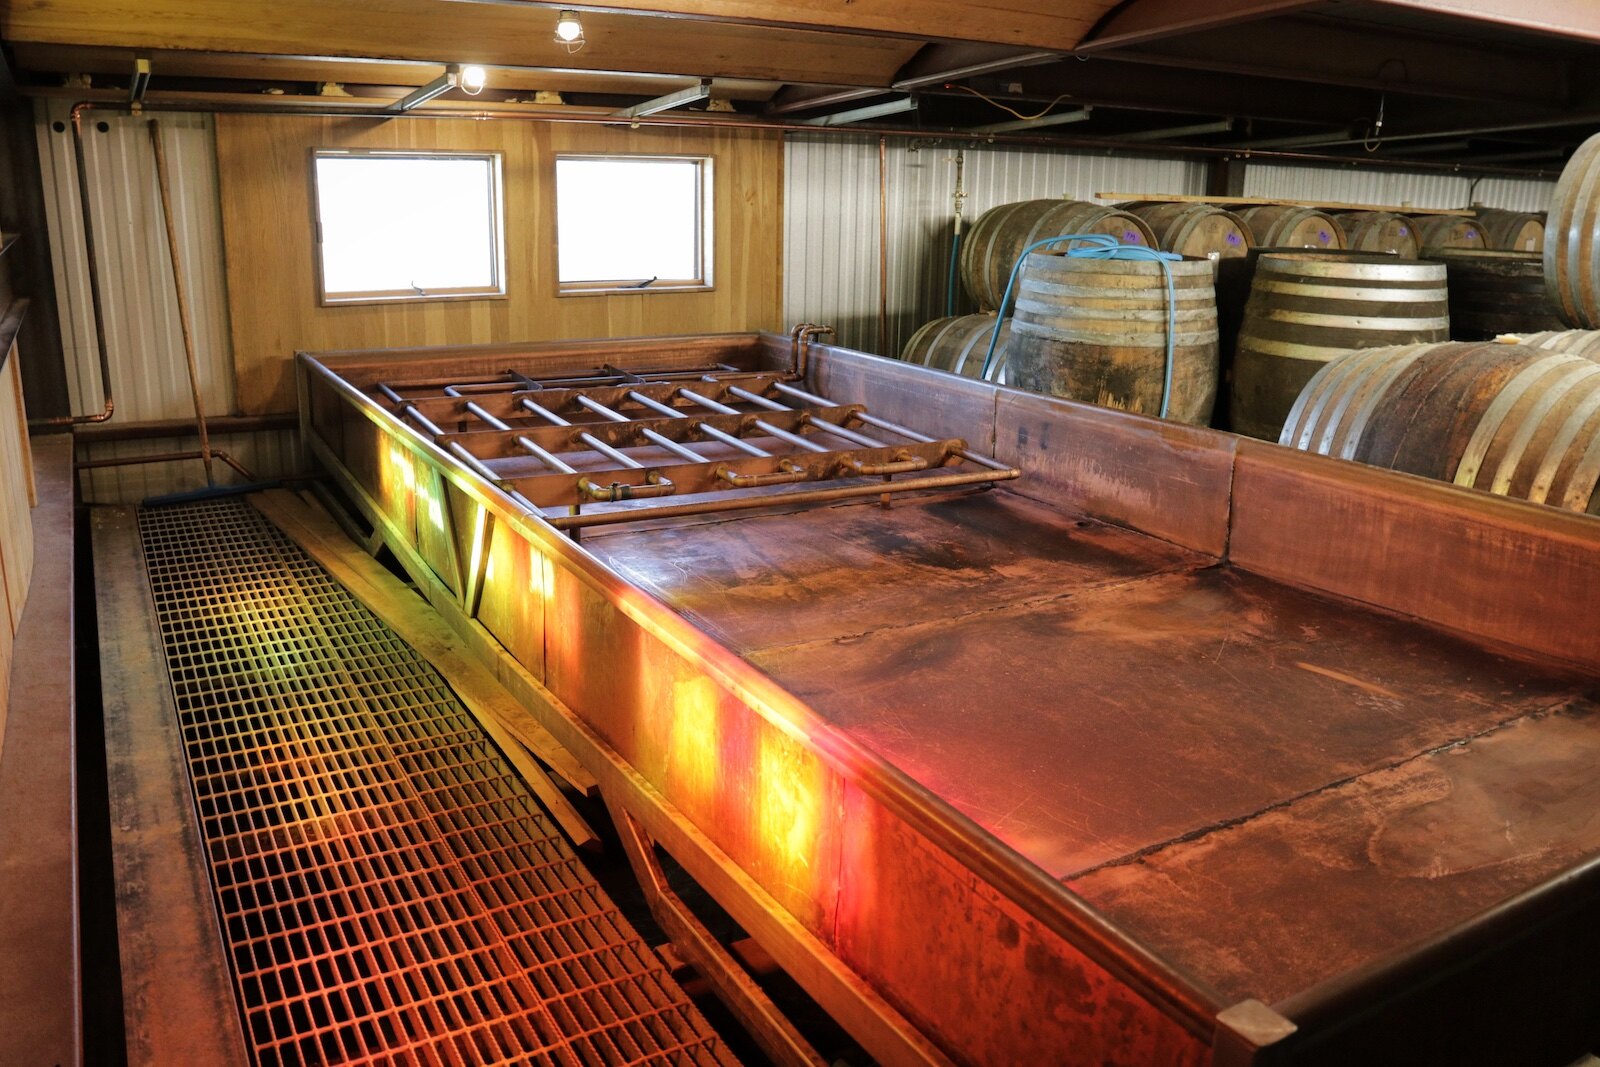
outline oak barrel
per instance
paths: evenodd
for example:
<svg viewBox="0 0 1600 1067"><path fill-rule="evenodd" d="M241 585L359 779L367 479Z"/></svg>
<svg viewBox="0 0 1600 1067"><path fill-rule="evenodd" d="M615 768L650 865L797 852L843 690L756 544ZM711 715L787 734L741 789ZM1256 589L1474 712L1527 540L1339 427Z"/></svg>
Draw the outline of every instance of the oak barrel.
<svg viewBox="0 0 1600 1067"><path fill-rule="evenodd" d="M1150 228L1159 249L1195 258L1233 258L1245 256L1254 244L1248 228L1238 215L1213 205L1200 203L1135 202L1121 205L1123 209L1143 220Z"/></svg>
<svg viewBox="0 0 1600 1067"><path fill-rule="evenodd" d="M1120 210L1083 201L1038 199L997 206L978 217L962 243L960 261L962 280L969 294L985 311L998 308L1017 260L1030 245L1041 239L1075 233L1094 233L1110 235L1122 243L1155 247L1155 238L1149 227L1140 218Z"/></svg>
<svg viewBox="0 0 1600 1067"><path fill-rule="evenodd" d="M1582 356L1521 345L1481 342L1401 346L1354 352L1331 362L1308 383L1283 429L1281 444L1580 512L1595 512L1600 506L1600 363Z"/></svg>
<svg viewBox="0 0 1600 1067"><path fill-rule="evenodd" d="M1341 226L1331 215L1313 208L1288 205L1260 205L1243 209L1238 214L1249 230L1254 244L1261 247L1287 247L1338 250L1346 247L1346 236Z"/></svg>
<svg viewBox="0 0 1600 1067"><path fill-rule="evenodd" d="M1542 253L1545 239L1545 224L1541 215L1535 213L1479 208L1476 212L1476 219L1484 235L1489 249L1495 251Z"/></svg>
<svg viewBox="0 0 1600 1067"><path fill-rule="evenodd" d="M1393 212L1365 211L1341 213L1335 216L1345 231L1347 249L1354 251L1391 253L1407 259L1416 259L1421 251L1416 230L1410 218Z"/></svg>
<svg viewBox="0 0 1600 1067"><path fill-rule="evenodd" d="M1012 386L1145 414L1159 415L1165 374L1168 319L1167 290L1161 264L1147 260L1100 260L1037 252L1028 256L1021 275L1008 358L1008 372ZM1168 419L1203 426L1211 415L1217 388L1217 326L1212 264L1207 260L1169 261L1175 295L1172 382Z"/></svg>
<svg viewBox="0 0 1600 1067"><path fill-rule="evenodd" d="M1561 329L1563 324L1545 289L1542 255L1529 252L1507 252L1455 249L1435 249L1430 257L1445 264L1448 278L1451 338L1458 341L1491 339L1499 335Z"/></svg>
<svg viewBox="0 0 1600 1067"><path fill-rule="evenodd" d="M1489 246L1483 229L1476 220L1465 216L1439 215L1413 217L1421 246L1425 255L1435 249L1467 249L1488 250Z"/></svg>
<svg viewBox="0 0 1600 1067"><path fill-rule="evenodd" d="M1277 440L1290 410L1308 380L1330 360L1352 350L1388 345L1448 341L1449 324L1445 265L1370 253L1262 254L1257 264L1233 362L1230 416L1233 431L1267 440Z"/></svg>
<svg viewBox="0 0 1600 1067"><path fill-rule="evenodd" d="M990 313L935 319L919 328L908 342L900 357L904 361L918 364L976 379L983 378L982 369L996 322L996 317ZM995 348L995 357L986 380L1000 384L1006 384L1005 363L1011 332L1011 321L1008 317L1000 322L1000 336Z"/></svg>
<svg viewBox="0 0 1600 1067"><path fill-rule="evenodd" d="M1568 352L1600 361L1600 331L1582 330L1557 330L1524 335L1519 339L1522 344L1559 352Z"/></svg>
<svg viewBox="0 0 1600 1067"><path fill-rule="evenodd" d="M1566 163L1554 192L1547 220L1544 249L1546 284L1567 325L1587 329L1600 328L1600 133L1586 140Z"/></svg>

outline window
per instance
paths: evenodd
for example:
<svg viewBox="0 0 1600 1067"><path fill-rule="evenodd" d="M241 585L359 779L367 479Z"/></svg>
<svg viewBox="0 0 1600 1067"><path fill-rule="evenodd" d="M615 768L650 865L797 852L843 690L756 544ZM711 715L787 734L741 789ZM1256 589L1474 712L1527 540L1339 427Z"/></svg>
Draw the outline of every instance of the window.
<svg viewBox="0 0 1600 1067"><path fill-rule="evenodd" d="M566 156L556 159L559 288L562 293L683 290L711 288L710 240L711 159L698 157L611 156L605 157Z"/></svg>
<svg viewBox="0 0 1600 1067"><path fill-rule="evenodd" d="M321 294L324 303L430 300L504 295L501 168L499 153L455 153L317 151L313 157Z"/></svg>

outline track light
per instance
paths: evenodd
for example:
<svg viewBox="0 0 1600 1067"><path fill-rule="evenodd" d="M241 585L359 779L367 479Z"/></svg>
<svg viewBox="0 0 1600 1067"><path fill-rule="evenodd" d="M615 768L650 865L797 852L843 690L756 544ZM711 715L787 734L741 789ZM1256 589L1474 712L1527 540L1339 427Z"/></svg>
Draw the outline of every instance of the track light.
<svg viewBox="0 0 1600 1067"><path fill-rule="evenodd" d="M583 46L585 42L583 26L576 11L565 9L560 12L555 30L556 40L566 46L569 52L575 52Z"/></svg>
<svg viewBox="0 0 1600 1067"><path fill-rule="evenodd" d="M466 65L461 68L460 75L460 88L469 95L476 95L482 91L486 84L487 78L487 71L482 65Z"/></svg>

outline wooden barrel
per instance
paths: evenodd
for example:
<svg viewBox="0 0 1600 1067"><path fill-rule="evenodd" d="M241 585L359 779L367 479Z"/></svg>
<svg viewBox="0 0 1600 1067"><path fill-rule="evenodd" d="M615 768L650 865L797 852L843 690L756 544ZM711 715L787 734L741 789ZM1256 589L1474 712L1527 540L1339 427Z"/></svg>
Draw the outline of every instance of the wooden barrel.
<svg viewBox="0 0 1600 1067"><path fill-rule="evenodd" d="M985 311L997 309L1019 256L1034 242L1051 237L1076 233L1095 233L1113 236L1123 243L1155 247L1155 237L1142 219L1121 210L1080 201L1040 199L1001 205L982 214L970 229L961 247L960 265L963 282L969 294Z"/></svg>
<svg viewBox="0 0 1600 1067"><path fill-rule="evenodd" d="M1261 247L1306 248L1338 250L1346 248L1346 236L1341 226L1331 215L1312 208L1287 205L1261 205L1242 209L1238 215L1248 228L1254 244Z"/></svg>
<svg viewBox="0 0 1600 1067"><path fill-rule="evenodd" d="M1489 246L1484 231L1476 220L1466 216L1430 215L1412 217L1425 256L1435 249L1463 249L1488 250Z"/></svg>
<svg viewBox="0 0 1600 1067"><path fill-rule="evenodd" d="M1399 260L1391 256L1370 253L1262 254L1257 264L1233 362L1230 416L1233 431L1267 440L1277 440L1287 415L1306 383L1324 364L1348 351L1388 345L1448 340L1449 318L1444 264Z"/></svg>
<svg viewBox="0 0 1600 1067"><path fill-rule="evenodd" d="M1411 218L1391 212L1373 211L1340 213L1336 217L1344 230L1348 249L1352 251L1391 253L1407 259L1415 259L1421 254L1416 231Z"/></svg>
<svg viewBox="0 0 1600 1067"><path fill-rule="evenodd" d="M1253 245L1249 230L1240 217L1213 204L1136 202L1120 206L1145 222L1153 233L1158 249L1194 258L1235 258L1245 256Z"/></svg>
<svg viewBox="0 0 1600 1067"><path fill-rule="evenodd" d="M1430 257L1446 264L1452 339L1460 341L1491 339L1500 335L1559 329L1563 325L1545 290L1542 256L1535 253L1486 251L1455 249L1436 249Z"/></svg>
<svg viewBox="0 0 1600 1067"><path fill-rule="evenodd" d="M982 370L996 321L993 314L975 314L933 320L918 329L907 344L900 357L904 361L918 364L976 379L983 377ZM1011 322L1009 318L1000 323L1001 330L987 381L1006 384L1005 363L1011 332Z"/></svg>
<svg viewBox="0 0 1600 1067"><path fill-rule="evenodd" d="M1555 190L1547 220L1544 251L1546 284L1567 326L1588 329L1600 328L1600 133L1587 139L1567 162Z"/></svg>
<svg viewBox="0 0 1600 1067"><path fill-rule="evenodd" d="M1489 250L1498 251L1532 253L1543 253L1546 224L1538 213L1479 208L1476 212L1476 220L1484 235Z"/></svg>
<svg viewBox="0 0 1600 1067"><path fill-rule="evenodd" d="M1522 335L1519 340L1522 344L1559 352L1568 352L1600 361L1600 331L1580 330L1558 330Z"/></svg>
<svg viewBox="0 0 1600 1067"><path fill-rule="evenodd" d="M1012 386L1149 415L1159 415L1165 375L1169 314L1166 285L1160 263L1144 260L1097 260L1036 252L1029 256L1022 271L1008 359L1008 372ZM1175 296L1172 383L1167 418L1196 425L1208 423L1217 390L1217 326L1212 264L1208 260L1170 261Z"/></svg>
<svg viewBox="0 0 1600 1067"><path fill-rule="evenodd" d="M1331 362L1307 384L1282 432L1281 444L1576 511L1595 513L1600 505L1600 363L1582 356L1521 345L1480 342L1391 347L1352 353Z"/></svg>

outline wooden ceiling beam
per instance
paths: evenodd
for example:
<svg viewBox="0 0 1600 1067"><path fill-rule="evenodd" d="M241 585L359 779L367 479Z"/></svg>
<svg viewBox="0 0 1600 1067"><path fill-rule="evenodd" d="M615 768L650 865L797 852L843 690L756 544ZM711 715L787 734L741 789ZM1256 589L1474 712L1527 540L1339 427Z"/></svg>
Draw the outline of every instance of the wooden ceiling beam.
<svg viewBox="0 0 1600 1067"><path fill-rule="evenodd" d="M1564 107L1572 93L1571 63L1565 53L1418 33L1395 27L1376 37L1371 26L1320 16L1290 17L1197 32L1143 46L1106 52L1102 58L1222 73L1242 74L1408 95Z"/></svg>
<svg viewBox="0 0 1600 1067"><path fill-rule="evenodd" d="M579 3L564 0L456 0L554 11L568 7L583 12L628 12L686 19L748 24L779 29L823 31L932 40L969 41L1062 52L1071 51L1099 20L1117 5L1118 0L919 0L915 4L899 0L790 0L611 0Z"/></svg>
<svg viewBox="0 0 1600 1067"><path fill-rule="evenodd" d="M1600 41L1600 5L1591 0L1367 0L1373 7L1385 7L1442 16L1452 19L1484 22L1516 29L1574 39Z"/></svg>
<svg viewBox="0 0 1600 1067"><path fill-rule="evenodd" d="M1128 0L1114 8L1079 44L1076 50L1081 53L1094 53L1131 46L1322 6L1324 0Z"/></svg>
<svg viewBox="0 0 1600 1067"><path fill-rule="evenodd" d="M587 45L572 54L553 39L553 21L543 9L432 0L278 0L253 7L247 19L232 0L15 0L0 6L0 36L10 43L60 44L301 57L398 60L601 71L637 71L666 75L886 87L921 45L916 41L797 30L774 31L757 26L611 13L591 13L584 17Z"/></svg>
<svg viewBox="0 0 1600 1067"><path fill-rule="evenodd" d="M14 46L15 66L22 72L45 75L78 73L124 77L137 55L151 59L153 76L159 80L173 78L270 84L332 82L352 86L420 86L443 72L443 64L351 59L323 59L257 55L32 44L24 43ZM490 66L489 88L514 92L552 91L629 96L656 96L694 85L698 79L688 76ZM766 101L779 90L781 82L718 78L713 85L713 96L733 100Z"/></svg>

